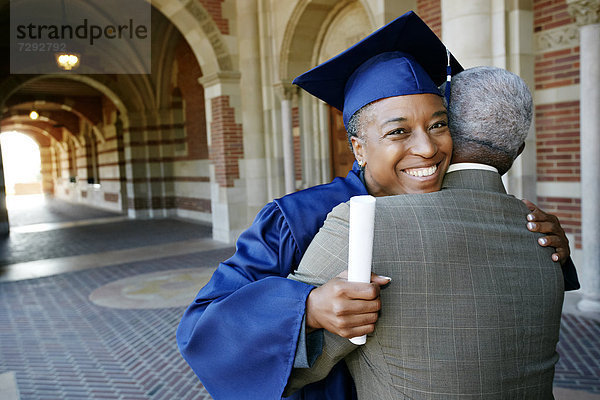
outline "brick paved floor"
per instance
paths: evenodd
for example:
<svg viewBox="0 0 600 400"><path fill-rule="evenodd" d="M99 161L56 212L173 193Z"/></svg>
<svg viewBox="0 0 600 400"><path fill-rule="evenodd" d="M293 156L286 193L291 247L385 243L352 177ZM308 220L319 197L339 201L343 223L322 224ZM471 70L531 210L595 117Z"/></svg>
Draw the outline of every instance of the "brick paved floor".
<svg viewBox="0 0 600 400"><path fill-rule="evenodd" d="M129 399L202 400L211 398L178 353L174 337L177 324L185 307L133 310L108 308L96 305L89 300L89 295L99 287L124 278L171 269L214 267L234 251L230 248L191 253L146 261L132 262L73 272L42 278L11 282L0 282L0 377L14 372L22 400ZM62 255L91 254L112 249L151 245L195 237L205 237L211 233L206 226L171 220L155 221L129 221L24 234L15 242L6 244L0 258L6 262L29 259L21 254L31 254L31 259L58 257ZM559 351L561 358L556 368L555 387L585 391L586 396L600 395L600 321L575 314L563 314ZM90 215L81 209L76 212L79 219L93 218L97 210L90 210ZM560 399L591 398L587 397L573 397L572 391ZM43 222L32 218L27 223ZM60 204L59 208L65 209L70 205ZM44 211L38 211L39 216L46 215Z"/></svg>
<svg viewBox="0 0 600 400"><path fill-rule="evenodd" d="M41 195L29 195L25 196L7 196L7 205L10 225L13 227L34 224L59 222L74 221L98 218L111 217L122 215L118 213L66 202Z"/></svg>
<svg viewBox="0 0 600 400"><path fill-rule="evenodd" d="M563 314L561 325L560 340L558 351L561 357L555 371L555 386L573 389L583 389L590 392L600 394L600 321L569 314Z"/></svg>
<svg viewBox="0 0 600 400"><path fill-rule="evenodd" d="M95 306L88 298L91 292L100 286L119 279L140 274L179 268L195 267L200 268L211 267L232 254L231 248L208 252L68 273L50 277L14 282L0 283L0 373L14 371L22 400L53 399L160 399L169 400L210 398L178 352L175 341L175 330L185 307L143 310L122 310Z"/></svg>
<svg viewBox="0 0 600 400"><path fill-rule="evenodd" d="M112 250L117 250L168 243L210 236L212 227L204 224L198 224L172 219L162 219L160 220L131 220L93 225L71 227L67 229L59 229L40 232L31 232L25 233L13 232L6 238L0 238L0 266L5 265L36 260L95 253Z"/></svg>

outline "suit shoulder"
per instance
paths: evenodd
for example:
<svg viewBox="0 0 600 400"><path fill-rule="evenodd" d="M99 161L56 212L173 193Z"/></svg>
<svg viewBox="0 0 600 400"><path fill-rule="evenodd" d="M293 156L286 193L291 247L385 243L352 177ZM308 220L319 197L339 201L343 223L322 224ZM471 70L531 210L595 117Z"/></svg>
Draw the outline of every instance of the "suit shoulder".
<svg viewBox="0 0 600 400"><path fill-rule="evenodd" d="M337 218L347 220L349 219L350 207L349 201L341 203L340 204L334 207L328 215L327 218Z"/></svg>

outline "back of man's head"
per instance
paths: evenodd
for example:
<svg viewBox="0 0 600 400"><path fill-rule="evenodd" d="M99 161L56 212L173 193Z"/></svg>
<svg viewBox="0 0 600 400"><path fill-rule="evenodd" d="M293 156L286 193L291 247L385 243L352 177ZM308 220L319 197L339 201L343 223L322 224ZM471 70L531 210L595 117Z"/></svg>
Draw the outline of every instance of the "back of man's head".
<svg viewBox="0 0 600 400"><path fill-rule="evenodd" d="M519 76L501 68L483 66L468 69L452 77L449 111L449 125L454 143L453 162L471 162L484 163L496 167L502 175L508 170L522 149L532 121L532 96L526 84Z"/></svg>

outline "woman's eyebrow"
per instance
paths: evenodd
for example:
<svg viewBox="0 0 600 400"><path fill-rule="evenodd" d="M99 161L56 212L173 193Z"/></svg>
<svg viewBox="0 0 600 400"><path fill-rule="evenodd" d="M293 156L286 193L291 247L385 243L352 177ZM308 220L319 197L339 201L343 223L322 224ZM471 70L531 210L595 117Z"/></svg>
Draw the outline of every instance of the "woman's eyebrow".
<svg viewBox="0 0 600 400"><path fill-rule="evenodd" d="M381 125L381 127L391 123L403 122L407 121L407 118L403 117L397 117L384 121Z"/></svg>
<svg viewBox="0 0 600 400"><path fill-rule="evenodd" d="M446 110L440 110L436 112L435 111L432 115L432 118L443 116L448 116L448 114Z"/></svg>

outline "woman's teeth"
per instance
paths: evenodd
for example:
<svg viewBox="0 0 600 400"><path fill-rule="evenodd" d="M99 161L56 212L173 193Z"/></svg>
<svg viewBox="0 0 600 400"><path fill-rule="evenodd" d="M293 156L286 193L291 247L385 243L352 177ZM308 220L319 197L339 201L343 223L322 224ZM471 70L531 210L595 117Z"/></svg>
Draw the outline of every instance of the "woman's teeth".
<svg viewBox="0 0 600 400"><path fill-rule="evenodd" d="M436 171L437 169L437 165L433 165L433 166L425 168L420 168L406 169L403 171L409 175L417 177L425 177L433 175Z"/></svg>

